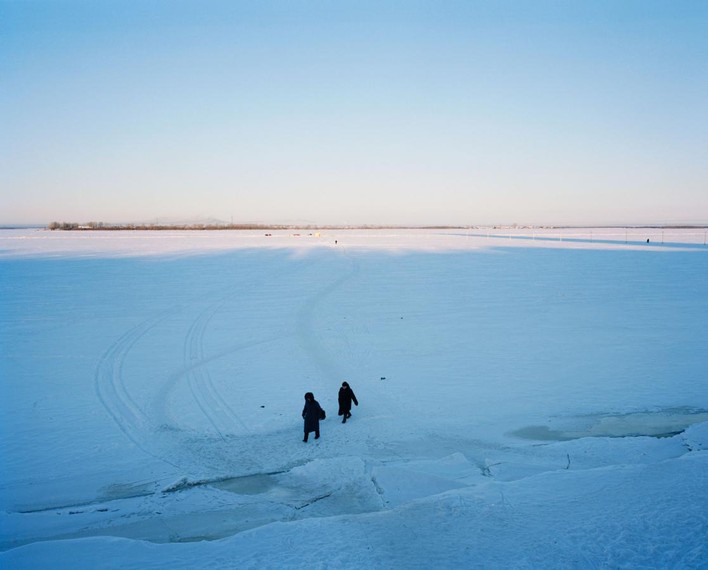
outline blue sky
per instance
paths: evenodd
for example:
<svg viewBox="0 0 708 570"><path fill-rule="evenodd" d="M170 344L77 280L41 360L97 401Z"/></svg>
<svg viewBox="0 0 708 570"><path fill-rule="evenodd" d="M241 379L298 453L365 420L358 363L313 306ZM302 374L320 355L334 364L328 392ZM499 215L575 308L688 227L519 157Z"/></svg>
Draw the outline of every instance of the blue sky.
<svg viewBox="0 0 708 570"><path fill-rule="evenodd" d="M262 1L0 1L0 223L163 221L211 218L237 222L364 224L559 224L708 223L708 3L700 1L412 1L408 2Z"/></svg>

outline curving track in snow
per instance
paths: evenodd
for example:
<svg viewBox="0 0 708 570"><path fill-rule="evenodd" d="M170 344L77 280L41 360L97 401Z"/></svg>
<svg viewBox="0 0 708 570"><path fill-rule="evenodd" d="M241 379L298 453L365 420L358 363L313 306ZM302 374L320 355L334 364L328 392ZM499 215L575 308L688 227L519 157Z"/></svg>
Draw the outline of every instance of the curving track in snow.
<svg viewBox="0 0 708 570"><path fill-rule="evenodd" d="M226 441L225 434L233 431L234 426L238 425L245 432L249 431L244 421L237 415L214 385L209 372L204 351L204 336L210 322L223 303L216 303L203 311L193 323L185 337L184 348L184 359L185 369L191 393L199 408L224 442Z"/></svg>
<svg viewBox="0 0 708 570"><path fill-rule="evenodd" d="M141 339L167 317L169 313L163 313L145 320L122 335L102 356L97 366L94 379L96 393L101 403L119 428L136 446L149 455L177 467L171 460L152 451L150 443L150 433L154 431L149 418L132 398L126 389L123 373L124 362L128 354Z"/></svg>
<svg viewBox="0 0 708 570"><path fill-rule="evenodd" d="M227 294L214 294L209 302L189 323L183 337L180 367L168 374L156 390L147 406L138 403L127 387L123 372L125 362L134 348L145 340L145 336L176 312L174 307L146 320L124 333L101 357L95 373L95 388L100 401L120 430L143 452L184 472L205 472L230 470L235 467L233 456L234 438L251 434L248 426L217 387L208 366L218 360L256 346L283 339L283 332L264 338L253 338L224 347L222 351L209 353L205 340L207 333L221 310L228 307L230 298L248 294L279 273L260 273L255 280L247 278L237 287L230 283ZM302 351L315 365L321 377L315 381L315 388L330 387L333 379L338 380L343 374L335 356L328 351L316 326L316 317L319 308L335 291L357 274L360 266L345 252L349 265L333 276L333 280L302 302L295 315L295 336ZM179 387L186 388L199 412L213 429L212 434L181 427L175 417L174 398ZM240 456L240 471L247 462L251 470L258 467L257 454L246 453L249 457ZM299 265L298 270L312 265Z"/></svg>
<svg viewBox="0 0 708 570"><path fill-rule="evenodd" d="M322 344L315 323L316 312L325 300L344 284L353 278L359 271L359 263L342 248L350 265L347 271L307 300L298 311L297 318L297 338L302 349L315 364L321 374L321 378L330 382L319 381L318 387L329 388L333 380L337 386L340 379L346 376L335 359Z"/></svg>

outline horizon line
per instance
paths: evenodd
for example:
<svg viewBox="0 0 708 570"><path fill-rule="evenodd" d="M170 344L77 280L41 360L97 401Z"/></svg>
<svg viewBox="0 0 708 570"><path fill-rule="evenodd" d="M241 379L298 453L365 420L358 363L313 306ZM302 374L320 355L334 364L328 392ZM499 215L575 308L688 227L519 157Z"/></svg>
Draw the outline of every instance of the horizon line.
<svg viewBox="0 0 708 570"><path fill-rule="evenodd" d="M0 229L46 229L52 231L83 231L168 230L330 230L363 229L480 229L542 229L589 228L632 228L708 229L708 222L688 223L633 223L629 224L617 223L584 224L562 223L523 224L515 223L461 224L323 224L301 223L286 224L272 223L233 223L218 221L194 222L136 223L132 222L120 223L94 222L52 222L45 224L0 223Z"/></svg>

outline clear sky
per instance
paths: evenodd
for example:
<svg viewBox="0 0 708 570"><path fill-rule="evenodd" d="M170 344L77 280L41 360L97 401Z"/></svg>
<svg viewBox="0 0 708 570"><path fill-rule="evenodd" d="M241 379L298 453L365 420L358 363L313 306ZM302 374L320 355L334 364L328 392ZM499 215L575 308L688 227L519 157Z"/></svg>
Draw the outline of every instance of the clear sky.
<svg viewBox="0 0 708 570"><path fill-rule="evenodd" d="M237 222L363 224L485 224L708 223L708 2L703 0L475 1L376 1L0 0L0 224L60 221L149 222L212 218Z"/></svg>

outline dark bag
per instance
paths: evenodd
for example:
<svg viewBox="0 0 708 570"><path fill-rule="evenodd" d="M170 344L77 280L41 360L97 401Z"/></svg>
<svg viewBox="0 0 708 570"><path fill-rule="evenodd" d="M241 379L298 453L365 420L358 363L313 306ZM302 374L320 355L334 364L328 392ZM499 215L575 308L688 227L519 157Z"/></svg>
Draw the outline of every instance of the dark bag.
<svg viewBox="0 0 708 570"><path fill-rule="evenodd" d="M324 409L322 408L320 408L320 420L322 420L326 419L326 414Z"/></svg>

